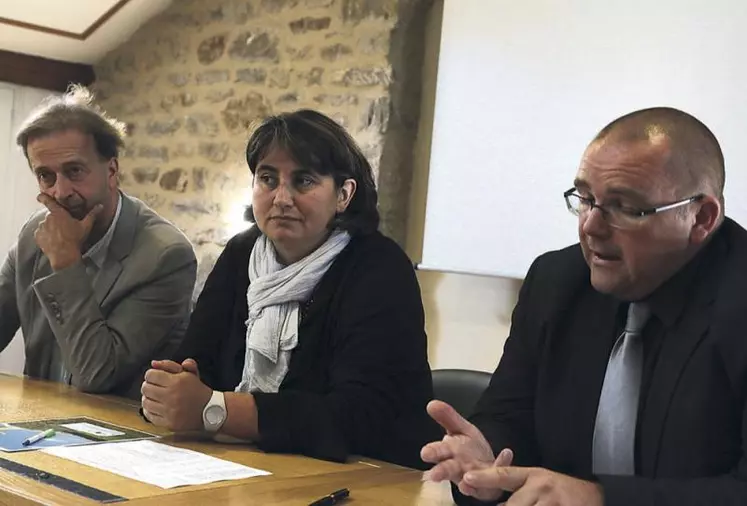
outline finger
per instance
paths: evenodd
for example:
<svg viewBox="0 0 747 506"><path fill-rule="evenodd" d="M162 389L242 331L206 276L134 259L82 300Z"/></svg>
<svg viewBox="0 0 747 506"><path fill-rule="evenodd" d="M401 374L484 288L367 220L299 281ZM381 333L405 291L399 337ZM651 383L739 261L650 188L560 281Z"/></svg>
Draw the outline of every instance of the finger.
<svg viewBox="0 0 747 506"><path fill-rule="evenodd" d="M457 487L460 492L464 495L472 497L476 497L479 492L473 487L469 485L463 480L458 483Z"/></svg>
<svg viewBox="0 0 747 506"><path fill-rule="evenodd" d="M448 444L439 441L426 444L421 450L421 459L425 462L435 464L454 457L454 455Z"/></svg>
<svg viewBox="0 0 747 506"><path fill-rule="evenodd" d="M177 373L183 372L183 366L174 361L170 360L152 360L151 363L152 368L174 374L179 374Z"/></svg>
<svg viewBox="0 0 747 506"><path fill-rule="evenodd" d="M149 420L153 421L151 416L163 417L165 413L165 406L160 403L153 400L145 396L141 397L141 405L145 414Z"/></svg>
<svg viewBox="0 0 747 506"><path fill-rule="evenodd" d="M541 492L537 487L525 486L513 492L513 493L509 500L505 502L505 506L535 506L540 504L541 496Z"/></svg>
<svg viewBox="0 0 747 506"><path fill-rule="evenodd" d="M460 463L453 459L449 459L438 464L424 474L424 480L435 481L433 482L447 481L451 481L455 483L459 483L464 475L464 471Z"/></svg>
<svg viewBox="0 0 747 506"><path fill-rule="evenodd" d="M199 371L197 363L194 359L188 358L182 362L181 366L185 372L189 372L198 376L199 378Z"/></svg>
<svg viewBox="0 0 747 506"><path fill-rule="evenodd" d="M52 213L57 213L65 210L55 199L44 193L40 193L37 197L37 201L42 204Z"/></svg>
<svg viewBox="0 0 747 506"><path fill-rule="evenodd" d="M161 403L165 402L168 398L168 389L163 387L144 382L141 388L141 394L146 398L152 401L156 402Z"/></svg>
<svg viewBox="0 0 747 506"><path fill-rule="evenodd" d="M504 448L499 454L496 458L493 465L494 467L509 466L511 465L513 461L514 455L512 450L508 448Z"/></svg>
<svg viewBox="0 0 747 506"><path fill-rule="evenodd" d="M530 472L529 468L515 467L492 467L481 470L468 471L464 476L464 481L469 485L475 488L479 489L483 488L498 489L509 491L514 491L520 489L526 481Z"/></svg>
<svg viewBox="0 0 747 506"><path fill-rule="evenodd" d="M92 229L96 219L101 213L103 210L103 204L98 204L93 207L81 221L83 228L86 232L90 232Z"/></svg>
<svg viewBox="0 0 747 506"><path fill-rule="evenodd" d="M164 371L152 368L145 372L145 378L144 376L146 382L156 386L166 387L170 386L173 381L174 374Z"/></svg>
<svg viewBox="0 0 747 506"><path fill-rule="evenodd" d="M465 419L452 407L443 401L433 400L428 403L427 408L428 414L447 431L448 434L464 434L471 437L482 437L480 431L472 424Z"/></svg>

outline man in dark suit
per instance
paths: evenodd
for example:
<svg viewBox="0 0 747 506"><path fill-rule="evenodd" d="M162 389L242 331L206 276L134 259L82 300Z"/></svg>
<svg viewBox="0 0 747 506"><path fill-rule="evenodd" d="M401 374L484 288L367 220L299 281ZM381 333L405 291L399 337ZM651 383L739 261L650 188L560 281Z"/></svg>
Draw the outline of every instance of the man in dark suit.
<svg viewBox="0 0 747 506"><path fill-rule="evenodd" d="M428 411L448 432L442 441L427 444L422 451L423 460L436 464L428 474L430 480L452 480L455 499L460 505L505 502L510 506L548 505L569 506L726 506L747 504L747 460L745 456L747 387L747 231L723 215L724 158L716 138L700 121L676 109L656 108L634 112L612 122L600 132L585 151L572 189L564 194L569 210L578 216L580 244L539 257L530 268L520 293L503 356L470 424L446 404L433 400Z"/></svg>

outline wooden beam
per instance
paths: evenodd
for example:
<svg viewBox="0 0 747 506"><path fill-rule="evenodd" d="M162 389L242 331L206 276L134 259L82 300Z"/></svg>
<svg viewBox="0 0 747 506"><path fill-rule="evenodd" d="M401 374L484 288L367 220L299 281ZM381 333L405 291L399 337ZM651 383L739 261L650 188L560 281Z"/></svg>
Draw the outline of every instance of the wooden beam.
<svg viewBox="0 0 747 506"><path fill-rule="evenodd" d="M88 86L95 80L95 74L91 65L72 63L23 54L0 50L0 80L10 83L62 92L72 83L78 83Z"/></svg>
<svg viewBox="0 0 747 506"><path fill-rule="evenodd" d="M105 12L97 19L85 30L81 33L76 33L52 27L45 26L4 17L0 17L0 24L4 24L10 26L23 29L31 30L46 34L69 38L76 40L85 40L103 24L126 5L131 0L120 0Z"/></svg>

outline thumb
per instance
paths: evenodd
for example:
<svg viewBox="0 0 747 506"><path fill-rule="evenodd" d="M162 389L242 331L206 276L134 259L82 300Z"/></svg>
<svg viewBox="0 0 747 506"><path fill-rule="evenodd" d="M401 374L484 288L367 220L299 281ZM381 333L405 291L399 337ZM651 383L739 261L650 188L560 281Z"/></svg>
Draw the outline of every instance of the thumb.
<svg viewBox="0 0 747 506"><path fill-rule="evenodd" d="M87 233L91 231L95 222L96 218L100 215L103 210L103 204L96 204L81 221L84 229Z"/></svg>
<svg viewBox="0 0 747 506"><path fill-rule="evenodd" d="M530 468L518 467L491 467L480 470L471 471L465 474L463 478L464 482L476 489L498 489L510 492L514 492L524 486L531 471Z"/></svg>
<svg viewBox="0 0 747 506"><path fill-rule="evenodd" d="M191 358L188 358L183 361L181 365L184 371L194 374L199 377L199 371L198 366L195 360Z"/></svg>
<svg viewBox="0 0 747 506"><path fill-rule="evenodd" d="M463 417L451 406L443 401L433 400L428 403L426 408L429 415L440 425L446 430L449 435L458 434L463 434L470 437L481 437L480 431Z"/></svg>

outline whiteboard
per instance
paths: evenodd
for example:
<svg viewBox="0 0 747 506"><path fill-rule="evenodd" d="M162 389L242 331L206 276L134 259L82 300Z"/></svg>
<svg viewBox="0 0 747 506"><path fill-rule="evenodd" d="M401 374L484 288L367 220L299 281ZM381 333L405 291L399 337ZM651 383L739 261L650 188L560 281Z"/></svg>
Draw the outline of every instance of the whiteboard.
<svg viewBox="0 0 747 506"><path fill-rule="evenodd" d="M576 243L578 220L567 211L561 193L571 187L584 148L603 126L625 113L652 106L671 106L690 112L708 125L721 143L726 159L726 214L747 225L747 55L747 3L743 0L521 0L445 0L427 197L422 268L438 270L523 278L533 259L541 253Z"/></svg>

